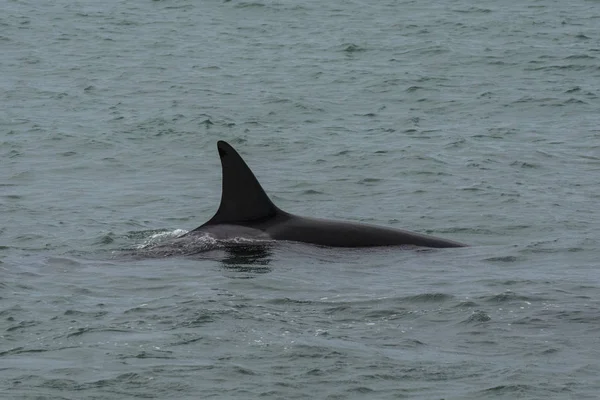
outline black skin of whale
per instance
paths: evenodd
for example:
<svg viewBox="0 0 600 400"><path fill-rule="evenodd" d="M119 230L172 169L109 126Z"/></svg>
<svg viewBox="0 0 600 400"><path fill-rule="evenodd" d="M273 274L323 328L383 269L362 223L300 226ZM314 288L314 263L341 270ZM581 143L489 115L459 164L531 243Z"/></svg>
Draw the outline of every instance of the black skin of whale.
<svg viewBox="0 0 600 400"><path fill-rule="evenodd" d="M217 239L247 238L248 239L293 241L332 247L364 247L409 245L436 248L466 247L465 244L445 239L404 230L361 223L329 220L298 216L284 211L273 204L248 166L234 148L224 141L218 141L217 146L222 166L222 194L219 208L215 215L207 222L183 236L203 235L207 234Z"/></svg>

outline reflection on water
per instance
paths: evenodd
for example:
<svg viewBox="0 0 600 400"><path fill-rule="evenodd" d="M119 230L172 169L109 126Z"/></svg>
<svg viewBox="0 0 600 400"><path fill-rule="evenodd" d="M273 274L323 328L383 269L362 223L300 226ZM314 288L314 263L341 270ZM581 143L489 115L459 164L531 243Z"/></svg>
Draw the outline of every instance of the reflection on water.
<svg viewBox="0 0 600 400"><path fill-rule="evenodd" d="M234 276L237 278L243 278L247 279L253 277L253 275L271 272L272 268L269 266L272 254L271 247L271 243L231 243L224 246L225 256L221 261L223 267L227 272L240 273L245 274L242 276Z"/></svg>

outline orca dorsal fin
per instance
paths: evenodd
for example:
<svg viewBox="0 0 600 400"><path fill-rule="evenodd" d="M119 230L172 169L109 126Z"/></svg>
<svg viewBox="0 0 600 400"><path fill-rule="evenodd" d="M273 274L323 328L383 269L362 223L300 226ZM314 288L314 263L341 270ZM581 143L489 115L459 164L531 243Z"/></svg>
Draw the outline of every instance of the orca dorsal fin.
<svg viewBox="0 0 600 400"><path fill-rule="evenodd" d="M205 225L227 223L259 221L273 217L280 211L269 198L251 170L234 148L224 141L218 141L217 145L222 167L222 190L221 199L218 211Z"/></svg>

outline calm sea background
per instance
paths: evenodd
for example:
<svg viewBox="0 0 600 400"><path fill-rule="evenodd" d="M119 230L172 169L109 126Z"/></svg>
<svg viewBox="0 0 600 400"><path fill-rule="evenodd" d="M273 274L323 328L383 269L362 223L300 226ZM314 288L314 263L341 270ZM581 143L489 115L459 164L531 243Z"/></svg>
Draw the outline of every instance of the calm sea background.
<svg viewBox="0 0 600 400"><path fill-rule="evenodd" d="M596 399L600 390L600 5L597 1L314 1L66 1L0 0L0 398L5 399L255 398L278 399ZM198 226L213 215L220 197L220 166L215 141L228 140L242 154L276 204L295 214L366 222L403 228L469 243L472 247L461 249L332 249L281 242L260 251L232 251L218 245L194 255L159 256L141 249Z"/></svg>

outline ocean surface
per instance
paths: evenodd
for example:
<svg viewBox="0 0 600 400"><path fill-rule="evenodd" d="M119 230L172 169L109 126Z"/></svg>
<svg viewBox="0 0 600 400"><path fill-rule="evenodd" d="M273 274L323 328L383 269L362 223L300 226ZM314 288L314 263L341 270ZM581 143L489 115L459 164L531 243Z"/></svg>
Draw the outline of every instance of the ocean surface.
<svg viewBox="0 0 600 400"><path fill-rule="evenodd" d="M265 1L209 0L66 1L0 0L0 398L5 399L570 399L598 399L600 381L600 3L591 0L407 1ZM221 176L216 140L227 140L241 153L277 206L296 214L393 226L468 243L468 248L434 250L411 248L334 249L287 242L232 248L217 242L194 251L152 251L211 218L219 203Z"/></svg>

